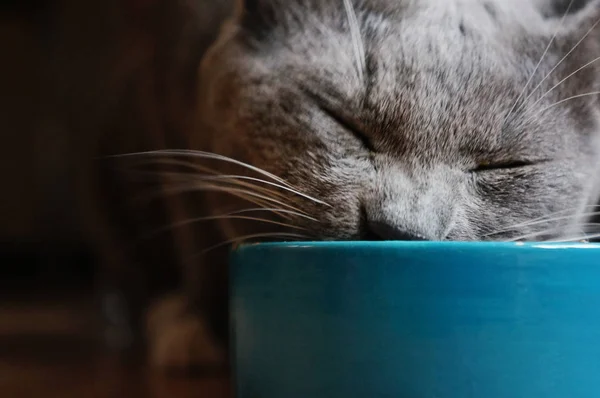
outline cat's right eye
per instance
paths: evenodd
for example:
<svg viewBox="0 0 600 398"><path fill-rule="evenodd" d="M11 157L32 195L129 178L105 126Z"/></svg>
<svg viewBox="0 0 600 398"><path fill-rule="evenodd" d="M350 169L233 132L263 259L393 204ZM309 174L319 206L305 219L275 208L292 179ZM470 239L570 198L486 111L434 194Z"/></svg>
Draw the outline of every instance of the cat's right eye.
<svg viewBox="0 0 600 398"><path fill-rule="evenodd" d="M330 117L346 130L355 136L361 143L364 148L371 152L376 152L375 148L372 142L369 137L365 134L353 123L347 118L342 116L337 112L333 111L325 106L321 106L321 109Z"/></svg>

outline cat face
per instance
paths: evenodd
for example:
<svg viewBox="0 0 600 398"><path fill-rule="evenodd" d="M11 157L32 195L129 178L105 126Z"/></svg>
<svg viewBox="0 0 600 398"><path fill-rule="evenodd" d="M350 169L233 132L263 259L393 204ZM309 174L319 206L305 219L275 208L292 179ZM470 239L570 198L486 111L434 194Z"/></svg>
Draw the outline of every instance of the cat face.
<svg viewBox="0 0 600 398"><path fill-rule="evenodd" d="M598 197L600 138L598 96L589 93L600 91L598 62L579 69L600 55L599 28L588 34L600 17L600 7L596 1L566 16L546 17L536 2L459 0L396 1L388 0L247 0L205 58L201 70L201 99L202 148L244 162L280 177L286 183L263 176L271 185L256 182L273 201L253 195L258 207L285 209L283 220L312 239L366 239L489 240L566 238L580 235L588 213ZM228 220L223 226L231 238L260 231L274 231L282 225ZM250 207L247 201L230 201L215 195L208 197L216 214ZM228 162L219 166L223 174L241 173Z"/></svg>

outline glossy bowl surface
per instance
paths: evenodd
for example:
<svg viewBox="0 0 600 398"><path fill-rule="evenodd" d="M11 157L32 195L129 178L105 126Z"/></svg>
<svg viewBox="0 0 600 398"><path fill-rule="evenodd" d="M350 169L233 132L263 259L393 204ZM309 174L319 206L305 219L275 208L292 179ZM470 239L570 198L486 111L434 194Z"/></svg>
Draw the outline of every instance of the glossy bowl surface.
<svg viewBox="0 0 600 398"><path fill-rule="evenodd" d="M339 242L263 244L243 246L233 251L230 271L233 360L237 398L370 398L374 397L415 398L600 398L600 244L533 244L422 242Z"/></svg>

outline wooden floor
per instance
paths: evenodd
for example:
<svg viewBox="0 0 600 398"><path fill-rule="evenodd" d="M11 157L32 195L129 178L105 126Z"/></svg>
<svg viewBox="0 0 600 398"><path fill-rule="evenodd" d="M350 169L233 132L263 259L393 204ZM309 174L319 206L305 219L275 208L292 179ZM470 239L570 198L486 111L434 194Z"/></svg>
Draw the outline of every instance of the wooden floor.
<svg viewBox="0 0 600 398"><path fill-rule="evenodd" d="M37 298L27 297L16 297L1 301L0 310L0 396L8 398L27 398L32 397L55 398L103 398L116 397L139 398L143 397L162 398L194 397L203 398L224 398L230 396L228 377L222 374L200 377L169 377L157 371L149 369L138 360L131 358L125 360L107 352L98 342L97 330L90 316L91 301L84 297L50 298L41 295Z"/></svg>

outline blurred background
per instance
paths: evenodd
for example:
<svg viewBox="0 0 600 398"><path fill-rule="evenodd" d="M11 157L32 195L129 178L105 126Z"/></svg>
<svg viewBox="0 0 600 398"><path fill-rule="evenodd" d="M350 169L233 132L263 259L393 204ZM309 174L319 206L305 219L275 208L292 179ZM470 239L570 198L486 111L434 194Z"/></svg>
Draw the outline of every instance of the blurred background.
<svg viewBox="0 0 600 398"><path fill-rule="evenodd" d="M192 131L197 68L203 53L215 37L234 0L6 0L0 3L0 177L2 185L0 197L0 397L80 398L85 397L226 397L230 395L228 374L170 375L147 367L132 343L115 340L105 314L118 308L106 302L108 271L99 267L100 263L146 264L154 270L140 289L160 290L176 285L178 264L191 248L181 244L183 231L139 245L134 238L153 226L161 226L178 215L179 203L163 200L142 206L129 200L139 187L120 179L114 171L100 167L97 160L112 154L164 148L187 148L188 132Z"/></svg>
<svg viewBox="0 0 600 398"><path fill-rule="evenodd" d="M146 368L136 355L128 356L107 347L98 291L98 251L91 243L89 228L84 220L86 195L90 187L99 185L90 162L98 156L135 150L184 145L187 115L193 104L193 85L198 60L228 9L228 1L186 0L10 0L0 5L0 88L0 122L2 138L0 165L2 188L0 198L0 395L4 397L196 397L228 396L227 375L203 375L195 377L168 376ZM116 208L125 209L126 205L114 199ZM155 120L145 120L148 114L155 116Z"/></svg>

